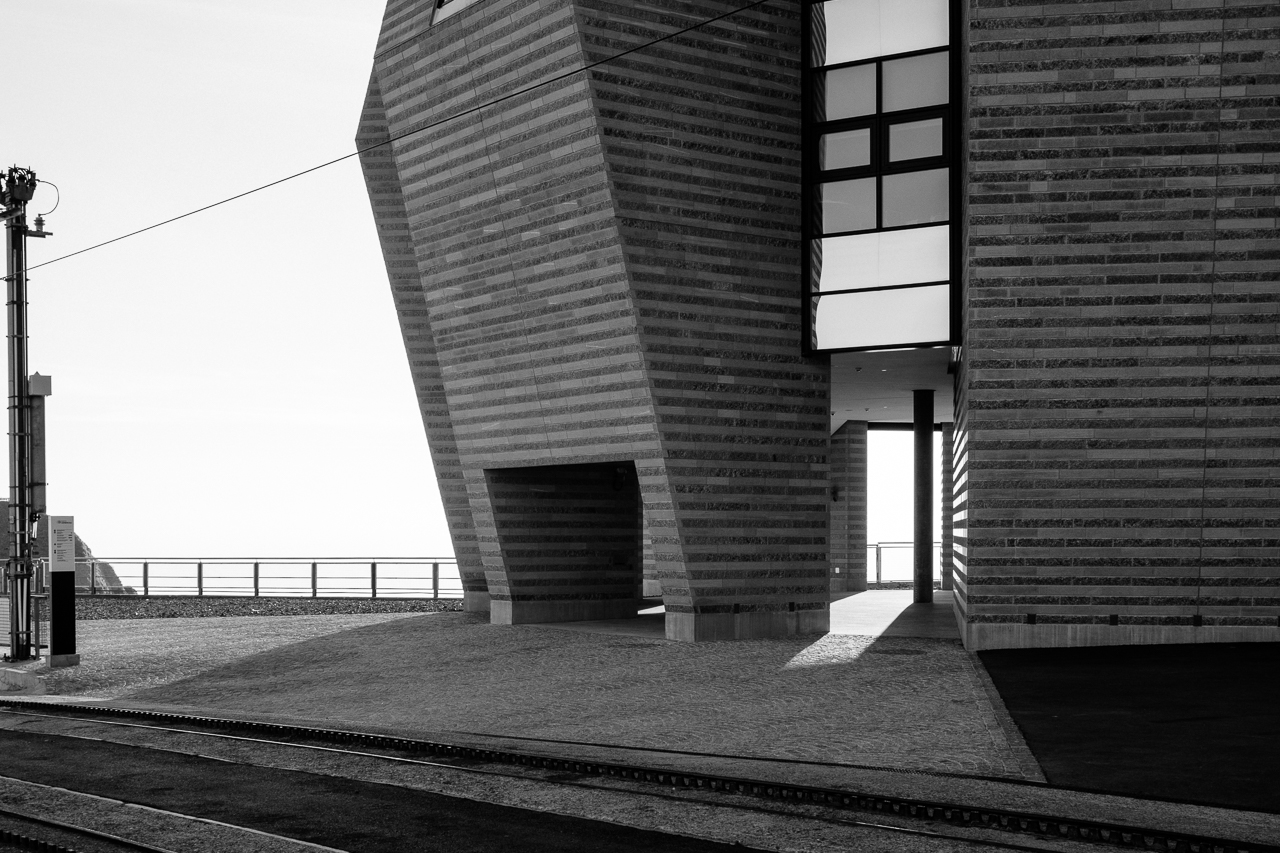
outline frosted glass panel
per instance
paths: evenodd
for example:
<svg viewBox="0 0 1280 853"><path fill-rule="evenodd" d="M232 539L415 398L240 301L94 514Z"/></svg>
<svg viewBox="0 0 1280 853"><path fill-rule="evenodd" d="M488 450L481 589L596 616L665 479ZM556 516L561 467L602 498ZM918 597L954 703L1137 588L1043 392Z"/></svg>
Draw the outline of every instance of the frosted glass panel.
<svg viewBox="0 0 1280 853"><path fill-rule="evenodd" d="M829 65L947 45L949 37L947 0L830 0L820 4L825 22L825 64Z"/></svg>
<svg viewBox="0 0 1280 853"><path fill-rule="evenodd" d="M883 177L883 226L887 227L948 221L949 203L948 169L940 169L891 175Z"/></svg>
<svg viewBox="0 0 1280 853"><path fill-rule="evenodd" d="M940 117L920 121L895 124L889 127L889 160L893 162L930 157L937 157L943 155L943 122Z"/></svg>
<svg viewBox="0 0 1280 853"><path fill-rule="evenodd" d="M823 233L834 233L876 228L876 178L861 179L820 184L822 209Z"/></svg>
<svg viewBox="0 0 1280 853"><path fill-rule="evenodd" d="M888 112L949 103L948 71L948 53L944 52L883 62L883 111Z"/></svg>
<svg viewBox="0 0 1280 853"><path fill-rule="evenodd" d="M820 139L819 162L821 170L829 170L867 166L871 161L871 128L861 128L854 130L822 135Z"/></svg>
<svg viewBox="0 0 1280 853"><path fill-rule="evenodd" d="M825 114L817 118L822 122L873 114L876 110L876 64L869 64L828 71L823 75L825 89L824 104Z"/></svg>
<svg viewBox="0 0 1280 853"><path fill-rule="evenodd" d="M814 290L825 291L855 289L948 280L950 276L949 226L944 226L826 238L820 239L821 257L820 269L814 277Z"/></svg>
<svg viewBox="0 0 1280 853"><path fill-rule="evenodd" d="M946 284L882 291L815 296L814 337L813 345L817 349L834 349L921 344L947 341L950 337L950 286Z"/></svg>

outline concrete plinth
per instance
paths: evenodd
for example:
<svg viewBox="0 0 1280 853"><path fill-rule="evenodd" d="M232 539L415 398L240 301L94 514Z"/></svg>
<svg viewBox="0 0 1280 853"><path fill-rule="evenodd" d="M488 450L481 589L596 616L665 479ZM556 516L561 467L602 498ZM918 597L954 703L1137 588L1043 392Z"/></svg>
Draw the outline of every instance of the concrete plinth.
<svg viewBox="0 0 1280 853"><path fill-rule="evenodd" d="M521 601L495 600L490 603L490 623L507 625L635 618L643 603L640 599L611 599L607 600L537 601Z"/></svg>
<svg viewBox="0 0 1280 853"><path fill-rule="evenodd" d="M49 667L54 668L76 666L82 662L79 654L56 654L49 657Z"/></svg>
<svg viewBox="0 0 1280 853"><path fill-rule="evenodd" d="M735 613L716 613L702 614L678 612L666 612L666 639L693 642L777 638L826 633L830 626L830 614L827 606L821 609L797 611L758 611Z"/></svg>
<svg viewBox="0 0 1280 853"><path fill-rule="evenodd" d="M970 651L1010 648L1052 648L1157 644L1226 643L1242 642L1280 642L1280 626L1192 626L1037 624L983 623L965 622L958 616L965 647Z"/></svg>

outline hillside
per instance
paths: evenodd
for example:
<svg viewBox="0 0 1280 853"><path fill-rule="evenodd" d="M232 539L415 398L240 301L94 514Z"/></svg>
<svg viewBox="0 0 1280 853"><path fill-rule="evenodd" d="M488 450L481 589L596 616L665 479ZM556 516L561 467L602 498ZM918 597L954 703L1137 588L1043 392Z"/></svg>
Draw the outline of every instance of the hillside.
<svg viewBox="0 0 1280 853"><path fill-rule="evenodd" d="M90 587L90 562L95 560L92 550L77 533L75 547L77 563L76 570L76 584L77 592L88 592ZM115 594L137 594L134 589L123 585L113 567L108 563L98 561L97 566L97 590ZM38 528L35 549L35 557L43 557L47 555L47 526L43 521ZM0 533L0 561L8 558L8 536ZM0 518L7 518L8 501L0 501Z"/></svg>

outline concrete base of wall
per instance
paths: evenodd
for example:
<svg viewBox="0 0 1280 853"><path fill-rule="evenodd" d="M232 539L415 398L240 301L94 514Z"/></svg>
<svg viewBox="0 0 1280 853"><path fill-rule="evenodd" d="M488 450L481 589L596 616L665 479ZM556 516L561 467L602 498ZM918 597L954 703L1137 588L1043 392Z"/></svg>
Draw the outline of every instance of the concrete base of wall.
<svg viewBox="0 0 1280 853"><path fill-rule="evenodd" d="M80 654L57 654L49 656L49 666L52 668L78 666L81 662Z"/></svg>
<svg viewBox="0 0 1280 853"><path fill-rule="evenodd" d="M965 647L970 651L1010 648L1047 648L1122 645L1252 642L1280 642L1280 627L1248 626L1237 627L1211 626L1193 627L1189 626L1105 625L1013 624L966 623L956 612Z"/></svg>
<svg viewBox="0 0 1280 853"><path fill-rule="evenodd" d="M467 612L485 612L490 610L490 596L488 592L478 592L464 591L463 596L463 610Z"/></svg>
<svg viewBox="0 0 1280 853"><path fill-rule="evenodd" d="M700 614L667 612L665 616L665 633L668 640L696 642L774 638L827 633L830 628L830 612L826 609L789 612L761 612Z"/></svg>
<svg viewBox="0 0 1280 853"><path fill-rule="evenodd" d="M559 601L492 601L489 608L491 624L511 625L556 622L591 621L632 618L636 617L643 604L639 599L617 599L611 600Z"/></svg>
<svg viewBox="0 0 1280 853"><path fill-rule="evenodd" d="M662 586L659 580L645 578L642 583L642 594L644 598L661 598L663 594Z"/></svg>
<svg viewBox="0 0 1280 853"><path fill-rule="evenodd" d="M4 684L8 689L20 689L40 694L44 694L44 684L41 678L29 671L15 668L0 669L0 683Z"/></svg>

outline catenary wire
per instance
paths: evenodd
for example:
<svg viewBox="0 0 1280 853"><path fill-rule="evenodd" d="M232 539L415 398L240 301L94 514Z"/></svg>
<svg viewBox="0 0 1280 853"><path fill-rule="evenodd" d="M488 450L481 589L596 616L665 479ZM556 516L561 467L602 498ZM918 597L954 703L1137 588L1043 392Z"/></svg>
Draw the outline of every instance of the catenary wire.
<svg viewBox="0 0 1280 853"><path fill-rule="evenodd" d="M478 112L540 88L603 65L764 4L771 0L755 0L749 3L609 56L570 70L437 120L421 127L396 135L295 173L151 225L29 267L28 272L101 248L232 202L347 160L361 154L440 126L452 121Z"/></svg>

